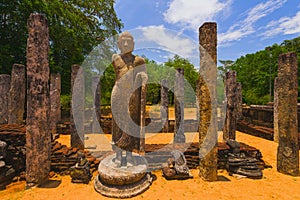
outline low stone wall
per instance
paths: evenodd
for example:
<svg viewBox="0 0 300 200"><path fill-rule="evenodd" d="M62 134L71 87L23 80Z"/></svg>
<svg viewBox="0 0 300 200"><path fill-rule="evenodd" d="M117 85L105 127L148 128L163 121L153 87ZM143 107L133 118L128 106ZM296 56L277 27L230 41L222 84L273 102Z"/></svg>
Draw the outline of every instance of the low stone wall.
<svg viewBox="0 0 300 200"><path fill-rule="evenodd" d="M265 127L269 128L273 128L274 126L274 122L273 117L274 119L273 108L273 104L268 104L270 105L252 105L248 107L244 107L242 108L243 120L244 121L248 123L253 125ZM300 132L300 106L298 103L298 132Z"/></svg>
<svg viewBox="0 0 300 200"><path fill-rule="evenodd" d="M25 126L19 125L1 125L0 128L0 140L4 141L7 145L6 160L6 165L11 165L14 169L17 175L21 172L25 170L25 165L26 151L25 147L26 141L26 131Z"/></svg>

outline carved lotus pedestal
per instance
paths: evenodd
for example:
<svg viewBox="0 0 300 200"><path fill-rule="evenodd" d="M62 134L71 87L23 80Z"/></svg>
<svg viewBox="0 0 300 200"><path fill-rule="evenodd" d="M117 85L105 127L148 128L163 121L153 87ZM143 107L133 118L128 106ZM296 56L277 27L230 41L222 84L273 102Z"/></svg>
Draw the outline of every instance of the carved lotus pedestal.
<svg viewBox="0 0 300 200"><path fill-rule="evenodd" d="M142 157L137 154L133 154L133 158L136 164L132 166L122 167L118 166L113 160L116 156L116 154L112 154L103 159L100 163L98 169L98 174L95 180L94 185L95 190L105 196L117 198L129 198L137 195L142 193L148 189L151 184L153 180L151 174L147 171L148 165L146 159Z"/></svg>

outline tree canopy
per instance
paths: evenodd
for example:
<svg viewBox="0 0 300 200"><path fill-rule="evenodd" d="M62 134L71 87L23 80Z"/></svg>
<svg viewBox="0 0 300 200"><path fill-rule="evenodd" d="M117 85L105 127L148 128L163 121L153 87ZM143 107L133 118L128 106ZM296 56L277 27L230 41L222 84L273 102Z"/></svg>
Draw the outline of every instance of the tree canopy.
<svg viewBox="0 0 300 200"><path fill-rule="evenodd" d="M264 104L270 101L273 101L274 93L274 80L277 75L278 65L278 58L281 53L291 52L293 51L300 55L300 37L297 38L283 41L280 45L276 44L265 48L265 49L252 54L248 54L237 59L229 68L233 70L237 71L237 81L241 82L242 86L243 102L249 104ZM300 58L298 55L298 69L300 69Z"/></svg>
<svg viewBox="0 0 300 200"><path fill-rule="evenodd" d="M50 59L50 68L52 72L59 72L62 76L62 93L69 93L70 89L70 74L72 64L81 64L87 54L98 44L105 40L105 39L118 33L122 26L121 20L118 18L114 9L114 0L91 0L87 1L73 0L64 1L58 0L3 0L0 4L0 73L10 73L12 64L17 63L25 64L26 60L27 22L30 13L39 13L43 14L47 17L49 24L50 46L51 48L49 57Z"/></svg>

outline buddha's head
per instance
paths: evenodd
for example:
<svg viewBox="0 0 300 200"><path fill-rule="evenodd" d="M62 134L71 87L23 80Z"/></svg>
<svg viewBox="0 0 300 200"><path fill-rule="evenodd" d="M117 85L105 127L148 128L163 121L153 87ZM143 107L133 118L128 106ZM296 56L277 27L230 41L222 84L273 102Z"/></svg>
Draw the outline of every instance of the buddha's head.
<svg viewBox="0 0 300 200"><path fill-rule="evenodd" d="M124 32L119 35L118 44L118 48L120 49L121 53L122 54L131 53L134 49L134 40L132 35L127 31Z"/></svg>

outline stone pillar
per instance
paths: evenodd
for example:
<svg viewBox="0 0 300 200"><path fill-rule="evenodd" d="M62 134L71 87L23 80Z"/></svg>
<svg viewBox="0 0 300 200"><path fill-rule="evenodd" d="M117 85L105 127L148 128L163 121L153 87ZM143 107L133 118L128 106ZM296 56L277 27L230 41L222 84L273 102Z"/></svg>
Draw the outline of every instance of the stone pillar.
<svg viewBox="0 0 300 200"><path fill-rule="evenodd" d="M50 125L51 129L52 137L56 134L56 129L57 123L59 123L61 119L61 109L60 102L61 84L61 78L60 74L56 73L57 74L51 74L50 81L50 101L51 105L50 120L51 120Z"/></svg>
<svg viewBox="0 0 300 200"><path fill-rule="evenodd" d="M184 126L184 69L180 68L176 69L176 76L174 89L175 109L175 117L174 136L174 143L185 143Z"/></svg>
<svg viewBox="0 0 300 200"><path fill-rule="evenodd" d="M164 122L166 123L162 124L162 132L167 133L169 129L169 118L168 107L169 103L168 92L169 91L168 86L168 81L167 79L163 79L161 82L161 119L162 123Z"/></svg>
<svg viewBox="0 0 300 200"><path fill-rule="evenodd" d="M11 79L10 75L5 74L1 74L0 77L0 124L7 124L8 122L8 111L9 93Z"/></svg>
<svg viewBox="0 0 300 200"><path fill-rule="evenodd" d="M237 117L236 115L237 121L238 121L243 119L242 106L243 102L242 104L242 86L240 82L237 82L236 85L236 92L237 102L236 100L237 104L236 102L237 108L236 106L237 110Z"/></svg>
<svg viewBox="0 0 300 200"><path fill-rule="evenodd" d="M26 131L26 179L27 187L38 185L48 180L48 175L49 175L51 159L50 160L51 150L51 136L49 124L50 110L49 87L49 78L50 72L48 60L49 48L49 33L47 20L44 15L36 14L31 14L28 20L28 29L29 33L27 43L27 115L26 124L27 122Z"/></svg>
<svg viewBox="0 0 300 200"><path fill-rule="evenodd" d="M92 79L92 89L94 101L94 109L96 116L93 116L92 128L92 132L95 133L100 133L100 128L101 110L101 92L100 81L100 77L98 76L93 76Z"/></svg>
<svg viewBox="0 0 300 200"><path fill-rule="evenodd" d="M72 67L71 82L71 107L70 120L71 142L71 146L76 148L83 149L84 149L84 101L85 103L84 94L84 78L83 69L78 65L73 65Z"/></svg>
<svg viewBox="0 0 300 200"><path fill-rule="evenodd" d="M279 87L278 82L278 78L276 77L274 81L274 99L273 112L274 120L273 118L274 126L274 131L273 140L278 143L279 138L278 121L278 92L277 88Z"/></svg>
<svg viewBox="0 0 300 200"><path fill-rule="evenodd" d="M236 84L236 72L234 71L230 71L226 73L225 83L226 97L227 100L226 113L225 121L223 129L223 140L225 141L229 139L231 139L235 140L236 136L236 123L237 107L237 103Z"/></svg>
<svg viewBox="0 0 300 200"><path fill-rule="evenodd" d="M9 94L10 92L9 109L9 116L8 123L11 124L23 124L23 118L25 110L26 87L26 81L25 66L20 64L14 64L12 68L11 79L11 84Z"/></svg>
<svg viewBox="0 0 300 200"><path fill-rule="evenodd" d="M278 97L278 122L279 142L277 152L277 170L280 172L288 175L297 176L299 175L299 156L298 133L297 106L298 90L298 69L297 54L293 52L294 53L287 53L279 55L278 64L278 75L276 88Z"/></svg>
<svg viewBox="0 0 300 200"><path fill-rule="evenodd" d="M200 55L200 72L198 82L198 89L197 94L199 105L199 144L200 148L199 153L200 160L199 171L199 176L203 179L209 181L217 181L217 151L218 153L217 144L217 140L218 136L217 131L217 97L216 93L217 75L217 69L216 65L217 61L217 24L212 22L209 23L204 23L199 29Z"/></svg>

